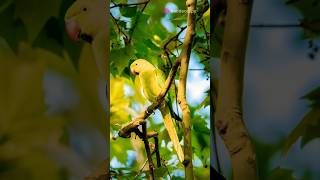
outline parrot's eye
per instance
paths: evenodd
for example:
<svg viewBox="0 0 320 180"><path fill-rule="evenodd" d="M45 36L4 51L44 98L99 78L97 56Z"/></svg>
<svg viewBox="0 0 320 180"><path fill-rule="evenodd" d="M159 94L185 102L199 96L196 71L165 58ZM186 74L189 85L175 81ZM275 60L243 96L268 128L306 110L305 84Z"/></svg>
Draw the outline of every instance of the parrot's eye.
<svg viewBox="0 0 320 180"><path fill-rule="evenodd" d="M138 65L137 62L136 65Z"/></svg>
<svg viewBox="0 0 320 180"><path fill-rule="evenodd" d="M84 6L83 11L87 11L87 8L85 7Z"/></svg>

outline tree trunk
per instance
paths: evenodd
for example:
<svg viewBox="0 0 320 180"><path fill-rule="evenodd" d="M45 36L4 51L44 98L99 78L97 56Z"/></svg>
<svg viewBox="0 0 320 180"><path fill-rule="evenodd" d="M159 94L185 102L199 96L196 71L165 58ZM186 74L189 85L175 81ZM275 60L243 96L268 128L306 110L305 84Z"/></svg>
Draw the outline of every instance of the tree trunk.
<svg viewBox="0 0 320 180"><path fill-rule="evenodd" d="M242 99L243 87L244 67L246 47L248 36L249 27L252 4L252 0L227 0L227 10L226 21L223 40L223 47L221 53L221 73L220 77L217 104L217 111L215 115L215 125L227 148L231 157L233 178L237 180L248 179L253 180L258 179L256 171L256 156L243 120L242 111Z"/></svg>

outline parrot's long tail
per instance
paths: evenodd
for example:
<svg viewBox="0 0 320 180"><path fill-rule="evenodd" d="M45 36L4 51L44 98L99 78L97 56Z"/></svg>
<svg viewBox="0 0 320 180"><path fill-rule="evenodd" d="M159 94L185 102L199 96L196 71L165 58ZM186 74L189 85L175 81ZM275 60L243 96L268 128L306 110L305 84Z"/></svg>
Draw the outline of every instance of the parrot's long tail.
<svg viewBox="0 0 320 180"><path fill-rule="evenodd" d="M180 144L179 141L175 127L173 121L172 117L171 119L170 111L167 105L164 105L164 106L160 108L161 114L162 114L165 127L167 130L170 138L173 144L173 146L177 154L180 161L181 162L183 162L184 158L184 154Z"/></svg>

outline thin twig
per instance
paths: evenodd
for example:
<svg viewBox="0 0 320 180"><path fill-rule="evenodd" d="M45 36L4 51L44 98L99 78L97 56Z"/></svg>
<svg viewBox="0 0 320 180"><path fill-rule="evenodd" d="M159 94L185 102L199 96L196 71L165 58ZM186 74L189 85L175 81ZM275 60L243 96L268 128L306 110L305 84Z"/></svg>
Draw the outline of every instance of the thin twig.
<svg viewBox="0 0 320 180"><path fill-rule="evenodd" d="M111 15L112 19L116 25L116 26L118 30L119 34L123 34L125 37L125 43L127 38L128 40L128 37L125 32L124 33L118 23L119 19L116 19L110 11L110 17Z"/></svg>
<svg viewBox="0 0 320 180"><path fill-rule="evenodd" d="M164 166L167 170L170 180L172 179L172 177L168 168L165 163Z"/></svg>
<svg viewBox="0 0 320 180"><path fill-rule="evenodd" d="M139 175L143 172L144 166L145 168L147 161L148 163L148 159L146 159L144 163L137 174L132 178L135 179L138 177L139 177Z"/></svg>
<svg viewBox="0 0 320 180"><path fill-rule="evenodd" d="M159 149L159 144L158 146L159 143L157 135L155 138L154 136L155 146L155 151L156 155L157 163L158 168L161 167L161 163L160 158L161 160Z"/></svg>
<svg viewBox="0 0 320 180"><path fill-rule="evenodd" d="M166 41L164 45L161 47L165 50L166 50L168 45L173 41L177 39L178 39L179 35L188 27L186 26L182 27L181 27L180 31L172 37Z"/></svg>
<svg viewBox="0 0 320 180"><path fill-rule="evenodd" d="M208 32L207 33L205 26L204 21L202 18L201 22L200 22L205 34L206 38L207 42L206 40L207 44L207 47L209 47L210 36Z"/></svg>
<svg viewBox="0 0 320 180"><path fill-rule="evenodd" d="M116 7L120 7L135 6L145 4L146 4L150 1L148 0L149 1L135 3L131 3L129 4L125 3L121 3L115 4L117 3L112 2L114 5L109 8L111 9Z"/></svg>
<svg viewBox="0 0 320 180"><path fill-rule="evenodd" d="M300 22L299 24L251 24L250 27L253 28L294 28L301 27L301 26Z"/></svg>
<svg viewBox="0 0 320 180"><path fill-rule="evenodd" d="M146 123L145 121L142 125L142 129L143 139L145 146L147 157L148 158L149 170L151 175L151 179L154 180L154 165L152 159L149 143L147 136L147 132Z"/></svg>
<svg viewBox="0 0 320 180"><path fill-rule="evenodd" d="M189 69L187 70L194 71L204 71L205 69L198 68L200 69L192 68L194 69Z"/></svg>
<svg viewBox="0 0 320 180"><path fill-rule="evenodd" d="M130 31L131 33L130 34L129 41L130 43L135 29L138 23L140 16L144 11L150 0L148 0L143 3L144 5L142 9L136 17L136 19L134 24L132 28L132 31Z"/></svg>

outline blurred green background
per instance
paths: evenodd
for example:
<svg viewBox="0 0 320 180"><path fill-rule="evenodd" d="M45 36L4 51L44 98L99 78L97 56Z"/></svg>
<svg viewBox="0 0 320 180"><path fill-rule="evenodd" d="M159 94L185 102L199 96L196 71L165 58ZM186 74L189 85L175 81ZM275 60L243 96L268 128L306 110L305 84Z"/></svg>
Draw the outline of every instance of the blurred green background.
<svg viewBox="0 0 320 180"><path fill-rule="evenodd" d="M50 1L32 0L28 1L20 0L2 0L0 4L0 124L0 179L28 179L32 180L55 179L82 179L96 170L106 157L106 114L105 110L106 104L103 83L99 78L94 59L89 45L81 43L77 44L70 41L66 35L64 25L64 15L67 8L74 2L70 0L58 0Z"/></svg>

